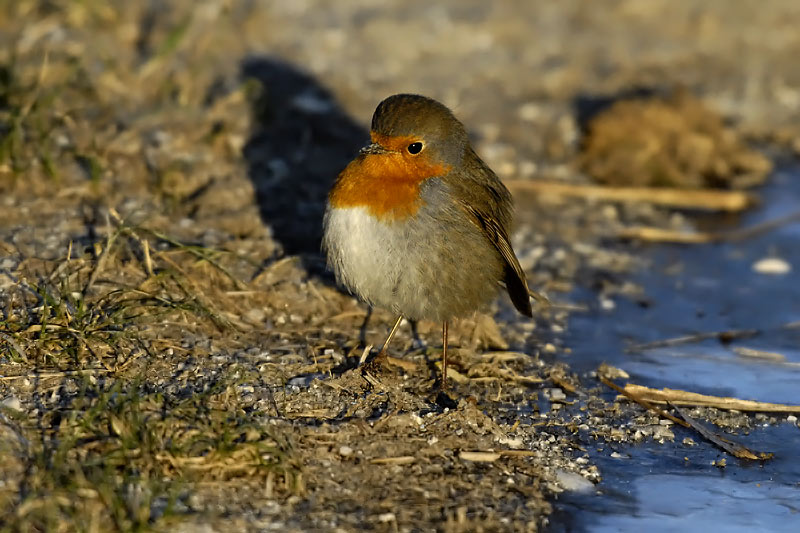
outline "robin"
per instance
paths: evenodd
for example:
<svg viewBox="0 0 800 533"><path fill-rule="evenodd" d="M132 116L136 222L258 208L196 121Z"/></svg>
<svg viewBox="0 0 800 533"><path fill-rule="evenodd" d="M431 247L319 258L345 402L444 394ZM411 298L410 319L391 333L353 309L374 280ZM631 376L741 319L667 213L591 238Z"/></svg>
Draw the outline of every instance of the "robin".
<svg viewBox="0 0 800 533"><path fill-rule="evenodd" d="M465 128L446 106L430 98L412 94L398 94L386 98L376 107L371 124L371 141L339 175L330 191L324 221L323 249L339 283L370 304L392 310L398 317L378 355L385 358L387 348L403 319L442 322L442 388L447 389L447 359L448 323L455 318L471 314L493 299L503 284L517 310L530 318L532 311L526 278L509 241L512 207L511 195L493 171L480 159L471 146Z"/></svg>

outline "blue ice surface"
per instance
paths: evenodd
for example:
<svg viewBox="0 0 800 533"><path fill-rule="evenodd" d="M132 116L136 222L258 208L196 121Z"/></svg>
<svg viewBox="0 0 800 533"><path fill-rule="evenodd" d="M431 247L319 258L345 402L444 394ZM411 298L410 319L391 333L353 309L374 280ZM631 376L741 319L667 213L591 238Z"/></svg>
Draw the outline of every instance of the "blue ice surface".
<svg viewBox="0 0 800 533"><path fill-rule="evenodd" d="M565 339L573 352L566 360L574 371L585 375L604 361L630 373L630 382L657 388L668 387L709 394L779 403L800 404L800 222L796 221L747 240L706 245L642 246L641 255L652 265L637 275L635 281L645 289L642 301L619 296L610 312L591 304L591 312L572 316ZM556 503L548 531L561 532L679 531L684 532L800 532L800 429L794 421L775 425L762 425L733 438L751 449L776 453L774 460L756 464L732 458L689 430L674 426L675 443L605 444L586 446L603 477L594 494L564 494ZM738 227L746 227L800 211L800 168L778 171L760 191L763 207L742 217ZM630 350L633 345L698 333L754 329L758 334L726 343L713 339L650 349ZM777 257L789 263L791 271L780 276L755 272L752 264L765 257ZM736 351L737 346L781 354L779 360L741 357ZM579 289L572 295L578 301L596 302L596 295L587 289ZM684 437L692 437L697 446L682 445ZM723 458L728 461L724 469L711 464Z"/></svg>

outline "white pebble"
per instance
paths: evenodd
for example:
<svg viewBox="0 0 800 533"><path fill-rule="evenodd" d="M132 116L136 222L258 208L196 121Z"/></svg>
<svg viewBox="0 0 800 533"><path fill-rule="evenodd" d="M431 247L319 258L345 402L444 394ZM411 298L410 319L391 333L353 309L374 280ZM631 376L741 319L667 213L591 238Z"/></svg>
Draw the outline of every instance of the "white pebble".
<svg viewBox="0 0 800 533"><path fill-rule="evenodd" d="M601 297L600 300L600 305L601 309L607 311L614 310L616 306L614 300L605 297Z"/></svg>
<svg viewBox="0 0 800 533"><path fill-rule="evenodd" d="M557 481L563 490L575 492L582 492L590 490L594 488L594 484L578 474L560 469L556 471Z"/></svg>
<svg viewBox="0 0 800 533"><path fill-rule="evenodd" d="M257 308L253 308L245 312L243 316L244 320L252 324L256 325L262 323L266 317L266 313L261 309Z"/></svg>
<svg viewBox="0 0 800 533"><path fill-rule="evenodd" d="M547 394L551 400L555 401L566 400L566 395L562 389L558 388L551 388L546 390Z"/></svg>
<svg viewBox="0 0 800 533"><path fill-rule="evenodd" d="M21 411L22 407L21 401L15 396L10 396L0 401L0 407L2 407L17 411Z"/></svg>
<svg viewBox="0 0 800 533"><path fill-rule="evenodd" d="M348 457L352 455L353 453L353 449L348 446L344 445L339 448L339 455L343 457Z"/></svg>
<svg viewBox="0 0 800 533"><path fill-rule="evenodd" d="M792 268L788 262L782 259L773 257L768 257L759 260L753 264L752 268L756 273L771 275L784 275L790 272Z"/></svg>

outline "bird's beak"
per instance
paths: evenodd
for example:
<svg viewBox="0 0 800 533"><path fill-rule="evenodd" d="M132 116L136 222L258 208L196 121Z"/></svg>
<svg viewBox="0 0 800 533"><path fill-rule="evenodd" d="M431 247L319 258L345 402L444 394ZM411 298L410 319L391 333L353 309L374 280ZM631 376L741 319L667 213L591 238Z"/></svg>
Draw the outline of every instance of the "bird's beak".
<svg viewBox="0 0 800 533"><path fill-rule="evenodd" d="M363 155L372 155L385 154L389 152L384 147L377 143L371 143L361 149L359 153Z"/></svg>

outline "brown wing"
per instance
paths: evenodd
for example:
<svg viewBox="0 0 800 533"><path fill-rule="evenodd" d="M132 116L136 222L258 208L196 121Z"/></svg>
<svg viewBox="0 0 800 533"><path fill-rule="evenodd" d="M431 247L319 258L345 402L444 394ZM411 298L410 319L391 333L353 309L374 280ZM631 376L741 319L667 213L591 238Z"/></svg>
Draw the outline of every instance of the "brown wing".
<svg viewBox="0 0 800 533"><path fill-rule="evenodd" d="M532 310L530 300L530 292L528 288L525 275L512 248L505 231L497 220L467 204L462 204L466 210L470 214L489 240L499 252L505 263L504 279L508 293L516 309L524 315L532 317Z"/></svg>

